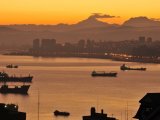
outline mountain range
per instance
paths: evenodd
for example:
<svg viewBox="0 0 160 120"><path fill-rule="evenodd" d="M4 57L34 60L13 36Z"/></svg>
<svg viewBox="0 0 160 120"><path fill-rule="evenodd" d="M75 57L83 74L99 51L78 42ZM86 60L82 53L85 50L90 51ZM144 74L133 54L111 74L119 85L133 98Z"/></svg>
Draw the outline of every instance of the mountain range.
<svg viewBox="0 0 160 120"><path fill-rule="evenodd" d="M68 42L76 42L81 39L89 39L97 41L101 40L104 41L118 41L132 39L136 38L140 36L144 36L151 37L155 40L160 40L160 21L152 19L150 19L146 17L139 17L131 18L123 23L122 25L115 24L111 24L97 20L95 17L90 16L90 17L75 24L68 25L68 24L47 25L36 25L32 24L24 25L0 25L0 43L12 45L32 44L33 39L40 38L40 39L47 38L53 38L57 40L57 42L61 43Z"/></svg>

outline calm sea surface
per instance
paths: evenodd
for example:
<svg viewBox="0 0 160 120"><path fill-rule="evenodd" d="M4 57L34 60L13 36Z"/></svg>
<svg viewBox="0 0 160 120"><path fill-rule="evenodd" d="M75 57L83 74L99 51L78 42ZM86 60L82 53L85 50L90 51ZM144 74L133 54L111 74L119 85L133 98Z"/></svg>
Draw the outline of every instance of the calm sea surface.
<svg viewBox="0 0 160 120"><path fill-rule="evenodd" d="M125 120L125 112L128 105L128 114L129 120L134 116L139 106L138 101L148 92L160 92L160 65L156 64L129 63L125 63L129 66L138 67L147 67L147 71L120 71L119 67L124 63L115 61L100 59L74 58L39 58L24 56L4 56L0 55L0 71L5 71L11 75L24 76L30 74L34 76L33 81L29 90L29 95L27 96L11 94L4 95L0 94L0 102L9 103L15 103L19 105L19 110L22 111L27 112L27 120L37 120L38 102L38 91L39 89L40 103L40 120L82 120L82 115L90 115L90 107L95 106L98 112L103 108L105 113L109 116L114 116L121 120ZM102 71L118 71L118 77L114 78L104 77L91 77L91 73L93 70ZM52 112L56 110L67 111L71 113L71 116L67 117L54 117ZM8 69L4 66L8 64L14 64L19 65L19 69ZM13 85L16 83L8 83Z"/></svg>

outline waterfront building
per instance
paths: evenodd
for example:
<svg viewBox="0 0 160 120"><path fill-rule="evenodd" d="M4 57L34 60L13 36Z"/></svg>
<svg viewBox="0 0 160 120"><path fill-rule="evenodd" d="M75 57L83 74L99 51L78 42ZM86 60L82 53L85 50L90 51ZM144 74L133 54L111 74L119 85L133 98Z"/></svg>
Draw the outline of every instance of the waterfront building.
<svg viewBox="0 0 160 120"><path fill-rule="evenodd" d="M80 51L84 51L85 45L85 40L79 40L77 46L79 50Z"/></svg>
<svg viewBox="0 0 160 120"><path fill-rule="evenodd" d="M41 42L41 49L44 51L51 51L55 49L56 45L56 40L54 39L42 39Z"/></svg>
<svg viewBox="0 0 160 120"><path fill-rule="evenodd" d="M90 53L94 52L94 44L95 44L94 40L90 40L88 39L86 43L86 48L88 53Z"/></svg>
<svg viewBox="0 0 160 120"><path fill-rule="evenodd" d="M34 39L33 42L33 48L32 46L33 50L35 50L36 51L40 49L40 40L38 39Z"/></svg>
<svg viewBox="0 0 160 120"><path fill-rule="evenodd" d="M147 43L152 43L152 38L150 37L147 38Z"/></svg>
<svg viewBox="0 0 160 120"><path fill-rule="evenodd" d="M142 43L146 42L145 41L145 37L144 36L140 36L139 38L139 42Z"/></svg>

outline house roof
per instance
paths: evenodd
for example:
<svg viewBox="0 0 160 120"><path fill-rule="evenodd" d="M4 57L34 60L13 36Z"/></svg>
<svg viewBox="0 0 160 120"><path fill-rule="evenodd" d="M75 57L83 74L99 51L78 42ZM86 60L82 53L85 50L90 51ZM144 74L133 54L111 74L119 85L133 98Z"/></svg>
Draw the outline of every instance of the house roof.
<svg viewBox="0 0 160 120"><path fill-rule="evenodd" d="M146 120L153 120L153 119L158 117L160 120L159 116L160 118L160 106L150 114Z"/></svg>
<svg viewBox="0 0 160 120"><path fill-rule="evenodd" d="M160 104L160 93L148 93L138 102L143 103L149 103Z"/></svg>
<svg viewBox="0 0 160 120"><path fill-rule="evenodd" d="M143 110L146 105L149 106L147 105L151 106L150 105L154 108L152 112L151 113L150 115L149 113L146 120L152 120L153 118L154 117L158 115L159 113L160 115L160 93L148 93L139 101L141 104L135 116L133 117L139 119L141 116L142 112L140 111L144 111Z"/></svg>

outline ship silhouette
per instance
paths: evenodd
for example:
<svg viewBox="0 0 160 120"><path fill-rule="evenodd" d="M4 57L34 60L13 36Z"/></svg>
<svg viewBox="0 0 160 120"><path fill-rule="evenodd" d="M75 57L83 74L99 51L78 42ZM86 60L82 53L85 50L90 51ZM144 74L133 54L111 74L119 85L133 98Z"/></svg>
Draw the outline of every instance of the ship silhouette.
<svg viewBox="0 0 160 120"><path fill-rule="evenodd" d="M33 76L28 75L30 76L22 76L24 77L20 76L17 76L13 75L15 76L10 76L5 72L0 72L0 82L32 82Z"/></svg>
<svg viewBox="0 0 160 120"><path fill-rule="evenodd" d="M14 87L12 86L10 86L5 83L6 84L3 84L0 88L0 93L5 94L9 93L22 94L28 94L28 92L30 85L25 85L19 86L15 85Z"/></svg>
<svg viewBox="0 0 160 120"><path fill-rule="evenodd" d="M146 71L146 68L140 67L142 68L133 68L129 67L124 64L121 66L120 65L120 69L124 71L127 70L135 70Z"/></svg>
<svg viewBox="0 0 160 120"><path fill-rule="evenodd" d="M55 117L56 116L66 116L66 117L70 115L70 113L68 112L63 112L56 110L54 112Z"/></svg>
<svg viewBox="0 0 160 120"><path fill-rule="evenodd" d="M106 77L104 76L109 77L116 77L117 76L117 72L112 72L98 71L93 71L91 74L91 76L95 77L98 76L103 76Z"/></svg>
<svg viewBox="0 0 160 120"><path fill-rule="evenodd" d="M6 68L18 68L18 65L8 64L10 65L6 65Z"/></svg>

